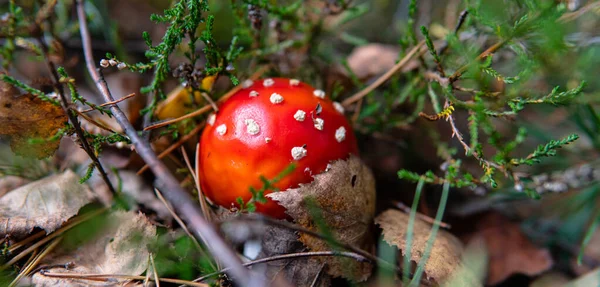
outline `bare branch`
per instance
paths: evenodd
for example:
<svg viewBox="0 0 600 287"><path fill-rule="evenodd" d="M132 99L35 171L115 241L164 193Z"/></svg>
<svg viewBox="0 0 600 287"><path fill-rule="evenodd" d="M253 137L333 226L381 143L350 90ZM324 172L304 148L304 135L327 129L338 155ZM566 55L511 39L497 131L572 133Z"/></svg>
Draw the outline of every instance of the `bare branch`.
<svg viewBox="0 0 600 287"><path fill-rule="evenodd" d="M140 157L149 165L156 178L155 186L164 192L165 198L176 208L178 213L187 221L190 229L198 239L205 239L212 254L228 268L228 272L240 286L253 286L264 285L264 279L250 272L242 266L240 260L235 253L218 234L215 229L202 216L199 208L185 191L181 187L176 179L169 170L158 158L147 141L141 137L131 124L126 116L118 106L112 105L110 109L113 115L130 139ZM85 12L82 0L77 0L77 12L87 68L90 75L104 98L108 102L114 101L106 83L101 77L95 66L95 61L92 54L91 43Z"/></svg>

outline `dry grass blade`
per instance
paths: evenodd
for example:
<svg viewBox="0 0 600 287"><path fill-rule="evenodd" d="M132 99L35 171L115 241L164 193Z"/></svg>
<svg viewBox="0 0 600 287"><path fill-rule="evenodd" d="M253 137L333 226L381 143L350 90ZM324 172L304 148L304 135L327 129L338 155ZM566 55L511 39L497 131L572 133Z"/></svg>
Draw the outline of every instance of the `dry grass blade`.
<svg viewBox="0 0 600 287"><path fill-rule="evenodd" d="M422 41L418 44L411 50L393 67L383 75L370 85L365 88L352 96L344 100L342 103L346 107L358 101L367 95L386 81L391 77L410 61L421 49L424 45L426 41Z"/></svg>
<svg viewBox="0 0 600 287"><path fill-rule="evenodd" d="M61 242L62 238L63 237L59 237L56 239L44 249L44 251L35 257L35 259L27 264L26 265L19 274L13 281L9 286L9 287L16 286L16 285L21 279L29 274L49 252L50 252Z"/></svg>
<svg viewBox="0 0 600 287"><path fill-rule="evenodd" d="M42 270L40 274L44 276L51 277L62 278L75 279L97 281L108 281L111 279L138 280L144 280L145 276L126 275L118 274L82 274L62 273L50 272ZM167 278L158 278L158 280L166 283L181 284L185 286L205 287L209 287L210 285L202 283L195 282L177 279ZM156 279L150 279L153 281Z"/></svg>
<svg viewBox="0 0 600 287"><path fill-rule="evenodd" d="M199 179L197 171L192 167L186 151L184 147L181 147L184 160L193 178L198 192L198 197L200 204L200 206L206 219L210 222L212 222L212 214L210 209L207 203L201 188ZM199 166L198 160L199 146L199 142L196 146L195 159L195 167Z"/></svg>
<svg viewBox="0 0 600 287"><path fill-rule="evenodd" d="M13 253L20 248L26 245L39 238L43 237L46 233L45 231L40 231L36 233L35 234L28 237L23 240L16 243L12 245L8 248L9 253ZM77 218L72 219L75 220L77 220Z"/></svg>
<svg viewBox="0 0 600 287"><path fill-rule="evenodd" d="M159 280L157 272L156 267L154 260L153 255L151 252L149 256L151 267L152 265L152 271L154 278L154 282L156 283L156 287L160 287L160 280Z"/></svg>
<svg viewBox="0 0 600 287"><path fill-rule="evenodd" d="M52 233L23 251L14 257L7 263L0 268L1 269L5 269L14 264L23 258L23 257L32 252L49 241L61 235L66 231L94 217L101 214L107 210L103 208L89 213L82 216L73 220L68 224Z"/></svg>

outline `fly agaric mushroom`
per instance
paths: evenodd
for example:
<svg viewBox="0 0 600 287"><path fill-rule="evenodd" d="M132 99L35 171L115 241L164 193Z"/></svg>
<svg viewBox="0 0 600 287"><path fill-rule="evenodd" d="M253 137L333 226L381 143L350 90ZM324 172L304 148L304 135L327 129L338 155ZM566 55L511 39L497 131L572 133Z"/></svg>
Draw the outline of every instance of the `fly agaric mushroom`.
<svg viewBox="0 0 600 287"><path fill-rule="evenodd" d="M325 97L325 93L295 79L269 78L254 82L248 81L243 84L243 88L223 103L216 115L210 115L200 141L199 165L198 171L203 192L212 202L227 208L237 206L236 198L240 197L246 202L251 199L250 186L258 190L263 187L262 176L268 179L273 179L291 164L295 163L295 169L279 181L273 186L282 191L297 187L301 184L312 182L313 176L326 170L331 161L348 158L350 154L358 154L356 139L351 127L343 114L343 107ZM278 218L286 218L285 209L270 199L266 204L256 203L257 211Z"/></svg>

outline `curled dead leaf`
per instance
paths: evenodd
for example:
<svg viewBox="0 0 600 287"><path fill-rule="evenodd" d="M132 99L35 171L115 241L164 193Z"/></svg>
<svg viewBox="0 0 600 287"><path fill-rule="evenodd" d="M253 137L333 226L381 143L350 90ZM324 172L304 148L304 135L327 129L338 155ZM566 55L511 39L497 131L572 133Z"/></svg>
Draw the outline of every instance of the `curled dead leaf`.
<svg viewBox="0 0 600 287"><path fill-rule="evenodd" d="M29 94L20 95L19 91L6 82L0 80L0 127L0 135L9 136L12 150L19 155L31 157L42 158L52 155L58 148L60 141L58 140L39 143L30 143L29 139L46 139L53 136L63 127L67 121L67 117L61 107L56 106L49 102L43 101L39 98L33 95Z"/></svg>
<svg viewBox="0 0 600 287"><path fill-rule="evenodd" d="M286 213L292 217L296 223L308 229L319 232L313 209L318 209L321 216L321 223L326 226L332 237L341 242L358 247L367 245L368 233L375 210L375 184L373 175L367 166L363 164L359 158L352 156L347 160L339 160L332 163L330 170L314 176L314 181L308 184L304 184L299 187L280 192L274 192L266 195L286 208ZM317 258L320 262L328 264L327 273L335 277L342 277L353 280L360 281L366 280L371 271L371 264L364 262L358 262L343 258L330 257L332 258ZM332 250L327 242L301 233L299 240L312 251L321 251Z"/></svg>
<svg viewBox="0 0 600 287"><path fill-rule="evenodd" d="M493 213L486 216L478 222L478 230L470 238L470 240L482 240L489 255L487 284L494 285L503 281L513 274L525 274L531 276L538 275L552 267L553 261L549 251L546 249L538 247L531 243L527 237L522 232L519 225L510 221L498 213Z"/></svg>
<svg viewBox="0 0 600 287"><path fill-rule="evenodd" d="M79 244L75 247L63 244L41 261L40 266L61 266L44 269L50 273L93 274L116 274L139 275L147 269L149 252L147 245L152 241L156 234L156 227L152 225L144 215L131 212L116 212L109 215L106 219L106 224L103 229L95 233L94 238L88 238L83 244ZM32 282L37 286L120 286L128 280L122 279L115 279L103 282L89 280L61 278L45 276L39 272L32 276ZM67 269L63 268L66 262L72 262L74 267Z"/></svg>
<svg viewBox="0 0 600 287"><path fill-rule="evenodd" d="M28 184L9 192L0 199L0 238L10 234L10 235L17 238L28 234L36 227L42 228L48 233L54 231L70 218L77 214L80 208L92 201L93 196L87 185L79 184L79 176L70 170L68 170L61 174L48 177Z"/></svg>
<svg viewBox="0 0 600 287"><path fill-rule="evenodd" d="M439 230L435 241L431 250L429 259L425 266L425 271L428 278L436 281L441 282L449 277L461 263L461 254L463 250L462 244L456 237L444 230ZM409 215L398 210L390 209L385 211L375 219L375 223L381 227L383 231L383 240L401 250L403 255L406 255L406 235L409 219ZM431 231L431 225L417 218L414 223L412 247L411 250L411 260L417 263L419 263L425 251L427 241Z"/></svg>

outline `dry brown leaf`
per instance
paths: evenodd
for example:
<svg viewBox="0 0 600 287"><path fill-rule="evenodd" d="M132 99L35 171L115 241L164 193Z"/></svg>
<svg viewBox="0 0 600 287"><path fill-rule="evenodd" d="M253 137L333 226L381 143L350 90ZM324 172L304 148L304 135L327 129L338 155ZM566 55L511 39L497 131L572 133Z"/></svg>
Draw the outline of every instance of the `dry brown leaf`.
<svg viewBox="0 0 600 287"><path fill-rule="evenodd" d="M433 279L438 282L442 282L452 274L461 263L461 255L463 251L463 247L459 239L444 230L439 230L430 253L430 256L425 266L425 271L428 278ZM375 223L381 227L383 231L383 239L388 243L399 248L405 256L406 252L406 235L409 219L409 215L398 210L390 209L382 213L375 219ZM430 234L432 226L428 223L416 218L414 223L412 249L411 250L411 260L418 264L425 251L426 243Z"/></svg>
<svg viewBox="0 0 600 287"><path fill-rule="evenodd" d="M274 278L278 275L285 276L286 281L291 283L297 287L322 286L330 286L331 277L326 274L319 275L318 285L312 285L315 278L319 273L323 265L319 258L308 257L283 260L273 261L266 264L266 272L267 278ZM266 226L263 231L262 246L260 257L261 258L307 251L302 243L298 241L298 234L294 231L289 229L272 226Z"/></svg>
<svg viewBox="0 0 600 287"><path fill-rule="evenodd" d="M0 179L0 197L1 197L8 192L30 182L28 179L16 176L12 176L9 175L5 176L1 176Z"/></svg>
<svg viewBox="0 0 600 287"><path fill-rule="evenodd" d="M523 235L518 224L512 222L497 213L493 213L483 218L478 224L478 230L471 238L471 240L483 239L485 243L489 258L488 274L487 283L493 285L503 281L513 274L523 274L531 276L537 275L551 268L553 261L548 250L536 246L531 243L528 238Z"/></svg>
<svg viewBox="0 0 600 287"><path fill-rule="evenodd" d="M381 74L391 69L395 65L399 55L400 49L395 46L374 43L357 47L352 52L347 59L348 65L350 69L357 77L361 79ZM404 71L413 69L419 63L416 61L411 61L406 67L402 69Z"/></svg>
<svg viewBox="0 0 600 287"><path fill-rule="evenodd" d="M12 150L19 155L31 157L42 158L50 156L55 152L59 145L60 141L56 141L30 144L28 139L45 139L55 135L60 128L64 127L67 121L67 117L61 107L53 105L49 102L43 101L37 97L30 94L21 95L14 87L0 80L0 127L0 135L9 136Z"/></svg>
<svg viewBox="0 0 600 287"><path fill-rule="evenodd" d="M63 245L46 257L40 264L42 266L63 265L67 262L72 262L75 267L67 269L63 267L47 268L47 272L63 273L94 274L116 274L139 275L147 269L149 251L147 245L152 241L156 234L156 227L151 224L143 214L136 214L132 212L116 212L108 216L106 228L96 233L98 237L90 239L76 247ZM121 286L125 280L116 280L105 282L77 279L69 279L49 277L37 273L32 276L33 283L37 286Z"/></svg>
<svg viewBox="0 0 600 287"><path fill-rule="evenodd" d="M334 238L341 242L359 247L365 245L369 229L375 210L375 183L371 171L356 156L352 156L347 160L340 160L333 162L330 170L314 176L314 181L309 184L302 185L298 188L291 189L281 192L273 192L266 196L278 201L287 211L297 224L315 231L319 231L313 219L309 203L314 203L321 213L323 222L329 229ZM360 263L344 258L318 258L322 262L326 262L328 266L327 270L330 275L360 281L366 280L372 270L369 263ZM323 251L332 249L325 241L300 233L300 241L312 251Z"/></svg>
<svg viewBox="0 0 600 287"><path fill-rule="evenodd" d="M8 234L14 237L20 237L29 233L36 227L43 228L48 234L61 226L67 220L77 214L80 208L92 201L93 196L87 185L79 184L79 176L70 170L68 170L61 174L55 175L30 183L12 191L0 198L0 238Z"/></svg>
<svg viewBox="0 0 600 287"><path fill-rule="evenodd" d="M159 104L156 110L156 115L159 120L163 120L173 118L177 118L195 110L198 105L203 105L205 101L200 91L193 92L193 97L190 95L191 91L191 87L185 87L180 85L169 93L166 99ZM216 76L206 76L201 82L201 87L203 90L210 91L216 80Z"/></svg>

